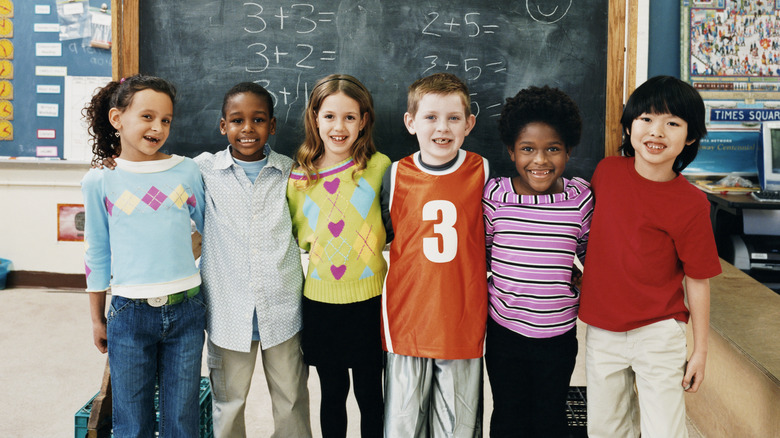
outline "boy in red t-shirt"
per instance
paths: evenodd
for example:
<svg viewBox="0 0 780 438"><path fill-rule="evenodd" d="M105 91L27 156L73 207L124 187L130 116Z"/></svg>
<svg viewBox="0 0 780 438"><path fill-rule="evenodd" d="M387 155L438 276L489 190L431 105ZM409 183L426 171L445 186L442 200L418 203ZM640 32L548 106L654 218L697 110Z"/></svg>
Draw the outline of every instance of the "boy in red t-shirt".
<svg viewBox="0 0 780 438"><path fill-rule="evenodd" d="M591 182L596 201L580 300L580 319L588 325L586 348L586 369L588 388L588 433L591 438L636 436L651 437L685 437L684 392L696 392L704 377L709 325L709 279L721 272L709 216L709 204L705 195L679 173L695 158L701 138L706 134L704 105L700 96L691 86L673 77L661 76L651 79L636 89L627 102L621 120L626 135L621 149L625 156L605 158L597 167ZM686 326L690 315L695 347L686 366ZM635 406L634 384L637 388L639 407ZM640 428L636 423L639 410L641 414Z"/></svg>

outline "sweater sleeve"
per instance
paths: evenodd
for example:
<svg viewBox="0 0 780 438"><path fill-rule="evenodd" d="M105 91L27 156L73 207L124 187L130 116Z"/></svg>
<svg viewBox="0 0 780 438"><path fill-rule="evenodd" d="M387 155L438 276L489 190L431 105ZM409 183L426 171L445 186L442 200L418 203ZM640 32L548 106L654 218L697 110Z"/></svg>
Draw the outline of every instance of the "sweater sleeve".
<svg viewBox="0 0 780 438"><path fill-rule="evenodd" d="M204 182L199 166L194 165L193 180L191 184L194 198L194 202L189 203L190 217L194 222L199 233L203 234L205 203Z"/></svg>
<svg viewBox="0 0 780 438"><path fill-rule="evenodd" d="M387 239L387 243L390 243L393 239L394 235L390 213L390 200L392 188L392 180L391 176L393 167L391 164L386 170L383 176L380 194L380 199L382 218L385 227Z"/></svg>
<svg viewBox="0 0 780 438"><path fill-rule="evenodd" d="M498 179L494 180L489 180L484 189L482 201L485 230L486 258L488 271L490 271L491 258L494 229L493 219L495 212L497 206L489 200L489 196L488 194L498 183Z"/></svg>
<svg viewBox="0 0 780 438"><path fill-rule="evenodd" d="M111 275L111 254L109 234L108 216L103 185L102 171L97 169L91 169L82 180L82 190L85 206L85 270L88 292L105 291L109 287Z"/></svg>
<svg viewBox="0 0 780 438"><path fill-rule="evenodd" d="M581 227L580 234L578 238L576 251L578 256L583 263L585 259L589 237L591 220L593 215L594 205L595 204L593 194L589 191L585 202L581 211L582 218L581 221Z"/></svg>

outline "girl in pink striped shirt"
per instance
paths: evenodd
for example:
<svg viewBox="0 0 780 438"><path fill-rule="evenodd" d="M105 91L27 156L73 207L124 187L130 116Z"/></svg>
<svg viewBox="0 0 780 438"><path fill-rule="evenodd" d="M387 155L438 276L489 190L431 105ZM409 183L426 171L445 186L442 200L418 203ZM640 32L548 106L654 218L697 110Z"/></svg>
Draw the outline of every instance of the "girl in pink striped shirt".
<svg viewBox="0 0 780 438"><path fill-rule="evenodd" d="M519 174L511 178L501 177L488 180L483 196L488 264L491 275L488 282L489 310L485 359L492 390L494 410L491 418L490 435L494 436L567 437L568 433L565 406L569 383L577 352L576 323L580 291L572 283L575 257L584 257L594 202L588 183L580 178L568 179L562 176L572 150L579 142L582 122L576 105L562 90L546 87L532 87L522 90L504 106L499 123L500 136Z"/></svg>

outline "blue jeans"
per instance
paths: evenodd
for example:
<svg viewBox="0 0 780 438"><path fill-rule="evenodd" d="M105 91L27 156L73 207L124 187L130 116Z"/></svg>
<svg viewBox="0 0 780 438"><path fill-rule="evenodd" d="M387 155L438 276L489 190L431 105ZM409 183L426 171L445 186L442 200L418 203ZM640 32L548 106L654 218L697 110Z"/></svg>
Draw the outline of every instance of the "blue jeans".
<svg viewBox="0 0 780 438"><path fill-rule="evenodd" d="M203 301L203 294L199 294L180 303L155 308L147 304L145 300L135 300L113 295L107 318L108 350L113 398L113 435L118 438L154 436L155 420L155 406L154 401L155 383L159 381L159 437L183 437L190 438L199 436L199 390L201 363L206 320L206 307Z"/></svg>

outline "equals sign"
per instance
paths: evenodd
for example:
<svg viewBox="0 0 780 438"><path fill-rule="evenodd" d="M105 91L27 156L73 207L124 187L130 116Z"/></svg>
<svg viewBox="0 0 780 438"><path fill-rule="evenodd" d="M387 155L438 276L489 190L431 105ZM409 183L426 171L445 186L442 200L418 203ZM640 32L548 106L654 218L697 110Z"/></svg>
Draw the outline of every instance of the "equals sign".
<svg viewBox="0 0 780 438"><path fill-rule="evenodd" d="M491 109L495 108L503 106L502 105L502 103L498 103L486 107L486 109ZM498 114L491 114L489 117L493 118L501 116L500 115L500 113L496 113Z"/></svg>
<svg viewBox="0 0 780 438"><path fill-rule="evenodd" d="M496 25L483 25L482 28L485 34L491 34L495 33L494 30L495 29L496 29L500 26Z"/></svg>
<svg viewBox="0 0 780 438"><path fill-rule="evenodd" d="M336 51L328 51L322 50L323 57L320 58L320 60L325 61L335 61L336 59L335 57ZM329 56L330 57L325 57L325 56Z"/></svg>
<svg viewBox="0 0 780 438"><path fill-rule="evenodd" d="M486 64L487 67L493 67L503 65L503 62L496 62L492 63ZM494 70L494 73L502 72L508 70L504 67L496 70Z"/></svg>
<svg viewBox="0 0 780 438"><path fill-rule="evenodd" d="M319 15L322 16L327 16L327 19L326 17L322 17L317 20L320 22L331 22L335 13L331 12L320 12Z"/></svg>

